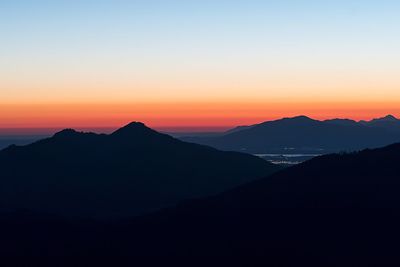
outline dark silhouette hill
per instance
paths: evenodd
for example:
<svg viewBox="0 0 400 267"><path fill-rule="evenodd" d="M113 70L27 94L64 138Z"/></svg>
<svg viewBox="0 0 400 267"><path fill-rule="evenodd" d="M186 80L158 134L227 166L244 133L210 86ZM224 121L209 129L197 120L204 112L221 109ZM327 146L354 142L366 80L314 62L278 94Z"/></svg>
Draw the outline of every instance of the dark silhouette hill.
<svg viewBox="0 0 400 267"><path fill-rule="evenodd" d="M92 222L72 222L49 216L25 213L3 215L1 229L7 229L0 242L7 245L7 257L25 261L38 258L53 263L71 264L105 266L112 264L120 266L297 266L396 266L400 264L399 250L400 200L400 143L386 147L347 154L335 154L318 157L294 167L288 168L263 179L257 180L213 197L183 202L177 207L168 209L149 215L106 225ZM26 222L33 227L27 227L20 222ZM19 253L24 253L25 257L18 257Z"/></svg>
<svg viewBox="0 0 400 267"><path fill-rule="evenodd" d="M184 199L212 195L271 173L279 168L258 158L244 154L222 152L210 147L182 142L167 135L159 133L136 121L109 135L77 132L71 129L64 130L51 137L26 146L12 146L0 151L0 210L24 209L70 216L95 217L110 217L131 216L173 205Z"/></svg>
<svg viewBox="0 0 400 267"><path fill-rule="evenodd" d="M379 147L400 141L400 131L396 131L397 123L400 127L400 121L393 118L382 119L377 121L363 122L356 122L351 120L341 119L322 121L315 120L304 116L299 116L292 118L286 118L274 121L269 121L259 124L242 128L236 128L232 131L221 136L211 137L187 137L181 139L186 141L208 145L219 149L233 151L239 151L251 153L300 153L323 154L342 151L349 151Z"/></svg>
<svg viewBox="0 0 400 267"><path fill-rule="evenodd" d="M398 240L400 236L400 167L398 163L400 159L400 143L383 148L348 154L336 154L319 157L294 167L286 169L267 178L256 181L211 198L186 203L177 208L138 221L134 228L144 225L149 229L166 259L172 255L176 255L169 260L175 260L183 265L185 261L191 262L195 259L203 259L202 264L215 263L215 267L224 265L231 266L381 266L387 264L398 265L400 261L397 251L400 247ZM160 248L168 244L171 251ZM135 244L129 240L129 234L125 244ZM186 259L181 255L190 255Z"/></svg>

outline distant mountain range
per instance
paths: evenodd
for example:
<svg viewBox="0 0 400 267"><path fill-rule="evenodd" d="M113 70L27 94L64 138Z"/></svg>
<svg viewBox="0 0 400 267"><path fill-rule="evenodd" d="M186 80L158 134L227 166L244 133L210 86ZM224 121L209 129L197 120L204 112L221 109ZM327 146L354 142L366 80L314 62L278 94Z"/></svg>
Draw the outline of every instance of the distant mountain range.
<svg viewBox="0 0 400 267"><path fill-rule="evenodd" d="M16 136L8 135L3 135L5 136L0 135L0 150L5 148L13 144L18 145L26 145L32 143L41 139L47 138L49 136L29 135Z"/></svg>
<svg viewBox="0 0 400 267"><path fill-rule="evenodd" d="M155 131L140 123L134 122L109 135L77 132L71 129L64 130L51 137L26 146L12 146L0 151L0 210L9 210L22 209L69 216L116 218L135 215L174 205L183 200L211 195L215 194L269 174L280 168L254 156L233 152L224 152L201 145L186 143Z"/></svg>
<svg viewBox="0 0 400 267"><path fill-rule="evenodd" d="M400 262L398 254L400 234L400 143L388 147L347 154L335 154L318 157L297 166L285 169L268 177L257 180L215 196L185 202L176 207L133 219L104 225L92 222L71 222L55 217L27 213L2 215L0 228L4 232L0 241L7 253L2 259L12 259L16 262L26 262L30 264L38 261L49 266L57 262L57 266L86 265L107 266L112 265L127 266L274 266L398 266Z"/></svg>
<svg viewBox="0 0 400 267"><path fill-rule="evenodd" d="M268 121L254 125L237 127L218 136L188 136L179 138L185 141L207 145L223 150L236 151L251 153L292 153L323 154L342 151L349 151L358 150L366 148L374 148L386 145L400 141L400 121L393 116L389 115L386 117L369 121L357 121L346 119L336 119L321 121L315 120L305 116L300 116L272 121Z"/></svg>

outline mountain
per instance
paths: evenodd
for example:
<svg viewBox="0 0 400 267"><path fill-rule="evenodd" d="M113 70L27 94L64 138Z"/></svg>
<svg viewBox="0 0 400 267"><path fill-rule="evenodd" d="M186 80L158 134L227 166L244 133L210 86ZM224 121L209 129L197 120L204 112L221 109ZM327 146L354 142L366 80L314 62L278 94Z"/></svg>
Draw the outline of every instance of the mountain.
<svg viewBox="0 0 400 267"><path fill-rule="evenodd" d="M400 141L400 131L396 131L390 127L377 127L378 123L372 121L368 123L357 122L350 120L339 119L323 121L314 120L305 116L292 117L273 121L269 121L246 128L239 131L229 132L223 136L209 137L187 137L181 139L186 141L196 143L208 145L222 150L239 151L251 153L289 153L324 154L333 152L359 150L366 148L374 148L386 145ZM384 121L386 126L390 121ZM390 123L396 123L391 119Z"/></svg>
<svg viewBox="0 0 400 267"><path fill-rule="evenodd" d="M170 266L398 266L400 262L398 254L400 233L400 143L383 148L346 154L335 154L318 157L296 166L288 168L262 179L251 182L215 196L184 202L176 207L132 219L105 225L92 222L74 223L50 216L25 213L19 214L2 214L0 227L3 231L0 244L4 244L6 255L15 262L26 261L31 264L40 260L50 266L55 264L67 266L73 265L120 266L158 266L162 264Z"/></svg>
<svg viewBox="0 0 400 267"><path fill-rule="evenodd" d="M147 225L148 229L144 233L150 245L157 242L161 247L152 246L152 251L160 251L161 255L177 264L192 263L196 260L198 265L229 266L369 266L398 265L400 261L398 254L400 231L400 164L400 143L388 147L347 154L335 154L318 157L302 164L284 170L264 179L258 180L211 198L189 202L171 210L138 220L127 227L133 234L137 225ZM128 240L131 234L127 234L125 246L133 245L136 249L136 243ZM169 243L168 250L164 247ZM168 258L170 254L176 257Z"/></svg>
<svg viewBox="0 0 400 267"><path fill-rule="evenodd" d="M119 217L135 215L173 205L182 200L216 194L230 188L269 174L279 168L253 156L239 153L223 152L205 146L186 143L155 131L140 123L134 122L116 131L110 135L78 132L71 129L64 130L51 137L26 146L12 146L0 151L0 210L9 210L22 209L68 216L95 217Z"/></svg>
<svg viewBox="0 0 400 267"><path fill-rule="evenodd" d="M18 145L26 145L34 142L47 137L48 136L32 136L28 135L24 136L20 136L4 135L0 135L0 150L1 150L13 144Z"/></svg>
<svg viewBox="0 0 400 267"><path fill-rule="evenodd" d="M347 119L342 119L336 118L338 119L334 119L326 120L323 122L328 123L339 125L350 126L354 126L358 124L359 123L353 120Z"/></svg>
<svg viewBox="0 0 400 267"><path fill-rule="evenodd" d="M236 127L235 127L226 131L225 134L227 134L241 131L247 129L251 128L253 126L238 126Z"/></svg>
<svg viewBox="0 0 400 267"><path fill-rule="evenodd" d="M399 120L394 116L389 114L389 115L386 116L381 118L376 118L369 121L363 121L365 120L360 121L361 123L366 124L370 124L372 125L376 123L385 122L398 122Z"/></svg>
<svg viewBox="0 0 400 267"><path fill-rule="evenodd" d="M387 115L386 117L374 119L370 121L360 121L360 125L361 124L372 127L377 127L386 129L394 131L400 132L400 120L395 117L392 115Z"/></svg>

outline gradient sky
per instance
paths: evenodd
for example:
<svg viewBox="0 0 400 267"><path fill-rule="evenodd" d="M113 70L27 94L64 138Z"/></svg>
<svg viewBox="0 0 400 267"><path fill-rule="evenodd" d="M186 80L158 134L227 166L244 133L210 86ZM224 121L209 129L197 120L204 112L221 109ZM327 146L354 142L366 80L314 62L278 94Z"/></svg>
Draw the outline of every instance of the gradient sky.
<svg viewBox="0 0 400 267"><path fill-rule="evenodd" d="M227 127L240 124L248 124L281 117L303 114L317 118L348 117L356 119L367 119L391 113L400 117L400 1L340 0L282 0L276 1L236 0L174 0L125 0L3 0L0 4L0 128L71 127L113 127L135 120L143 121L153 127L164 128L211 127Z"/></svg>

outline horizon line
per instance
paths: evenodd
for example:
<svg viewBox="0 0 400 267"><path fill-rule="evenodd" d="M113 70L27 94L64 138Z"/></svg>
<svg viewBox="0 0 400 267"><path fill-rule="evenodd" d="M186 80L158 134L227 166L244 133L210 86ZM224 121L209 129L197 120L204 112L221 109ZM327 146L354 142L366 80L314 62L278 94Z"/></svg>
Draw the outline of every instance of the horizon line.
<svg viewBox="0 0 400 267"><path fill-rule="evenodd" d="M164 126L150 126L145 122L143 122L145 125L160 132L167 133L201 133L224 132L239 126L247 126L259 124L264 122L280 120L281 119L294 118L303 116L318 121L323 121L335 119L346 119L358 122L363 121L369 121L375 119L383 118L391 116L398 118L396 115L388 114L378 117L372 117L368 119L360 120L350 118L334 117L319 119L315 119L311 116L301 114L296 116L286 116L274 119L267 119L254 123L233 125L202 125ZM88 127L78 126L56 126L46 127L42 126L34 127L0 127L0 136L15 135L50 135L55 133L64 129L73 129L85 132L92 132L109 134L123 126L128 124L130 122L116 126L117 125L103 126L92 126Z"/></svg>

